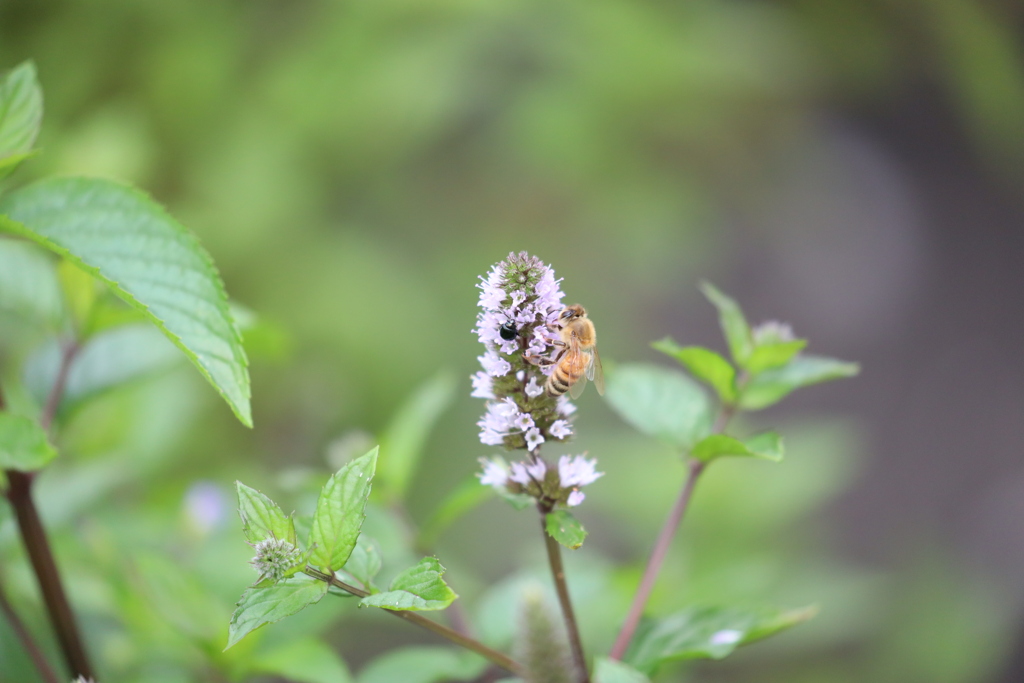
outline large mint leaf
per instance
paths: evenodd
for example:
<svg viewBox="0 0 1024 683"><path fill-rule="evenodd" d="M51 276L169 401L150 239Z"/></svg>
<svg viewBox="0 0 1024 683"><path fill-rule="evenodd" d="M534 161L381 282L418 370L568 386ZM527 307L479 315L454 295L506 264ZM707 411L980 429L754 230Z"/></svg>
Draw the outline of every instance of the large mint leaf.
<svg viewBox="0 0 1024 683"><path fill-rule="evenodd" d="M645 675L624 662L602 657L596 660L593 679L594 683L650 683L650 679Z"/></svg>
<svg viewBox="0 0 1024 683"><path fill-rule="evenodd" d="M736 397L736 372L732 365L724 358L712 350L697 346L682 347L669 337L651 344L654 348L675 358L686 367L696 377L716 390L723 402L728 403L734 402Z"/></svg>
<svg viewBox="0 0 1024 683"><path fill-rule="evenodd" d="M213 262L196 238L142 192L107 180L66 178L45 180L14 191L0 200L0 230L27 238L61 255L108 284L114 293L141 312L177 345L221 394L244 425L251 426L249 375L241 336L229 312L226 294Z"/></svg>
<svg viewBox="0 0 1024 683"><path fill-rule="evenodd" d="M458 597L442 579L445 569L436 558L426 557L415 566L401 572L392 582L388 591L366 597L361 600L361 605L371 606L394 610L431 611L445 609Z"/></svg>
<svg viewBox="0 0 1024 683"><path fill-rule="evenodd" d="M345 565L356 544L365 515L364 510L374 476L379 448L374 448L369 453L347 464L332 476L322 490L318 500L309 537L310 563L327 573L332 573Z"/></svg>
<svg viewBox="0 0 1024 683"><path fill-rule="evenodd" d="M6 73L0 81L0 179L9 174L21 160L29 156L40 127L43 110L42 92L37 81L35 68L32 62L26 61Z"/></svg>
<svg viewBox="0 0 1024 683"><path fill-rule="evenodd" d="M277 675L294 683L352 683L353 679L345 663L334 649L312 636L279 644L274 643L247 658L246 664L249 671Z"/></svg>
<svg viewBox="0 0 1024 683"><path fill-rule="evenodd" d="M34 245L18 240L0 238L0 312L12 312L52 330L58 329L64 314L64 307L59 284L57 279L54 258Z"/></svg>
<svg viewBox="0 0 1024 683"><path fill-rule="evenodd" d="M643 433L660 438L673 445L686 450L709 432L712 418L711 404L702 388L682 373L669 368L643 364L628 364L618 366L607 378L607 398L614 409L628 422Z"/></svg>
<svg viewBox="0 0 1024 683"><path fill-rule="evenodd" d="M730 456L753 457L778 462L782 460L784 451L781 438L777 433L769 431L743 441L729 436L718 434L708 436L695 445L691 452L692 456L704 462L709 462L720 457Z"/></svg>
<svg viewBox="0 0 1024 683"><path fill-rule="evenodd" d="M45 431L35 422L29 418L0 411L0 469L10 469L27 472L41 469L55 457L56 451L48 442Z"/></svg>
<svg viewBox="0 0 1024 683"><path fill-rule="evenodd" d="M260 627L296 613L308 605L318 602L327 592L329 583L303 575L299 575L268 585L260 585L247 589L240 598L229 626L229 637L225 650L231 647L247 634Z"/></svg>
<svg viewBox="0 0 1024 683"><path fill-rule="evenodd" d="M644 622L624 660L638 670L651 675L661 663L673 660L703 658L722 659L740 646L769 636L810 619L818 612L814 606L788 611L773 609L754 610L731 607L694 607L655 621Z"/></svg>

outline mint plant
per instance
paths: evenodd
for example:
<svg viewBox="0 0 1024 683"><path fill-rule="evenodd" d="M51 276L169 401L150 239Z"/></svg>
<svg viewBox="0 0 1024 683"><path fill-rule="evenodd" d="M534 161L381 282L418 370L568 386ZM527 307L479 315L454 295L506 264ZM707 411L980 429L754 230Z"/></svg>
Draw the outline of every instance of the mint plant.
<svg viewBox="0 0 1024 683"><path fill-rule="evenodd" d="M345 462L326 480L315 499L299 502L295 513L242 482L236 482L237 508L255 580L241 591L223 640L209 603L182 609L201 615L201 656L220 660L220 674L233 680L268 671L312 681L346 680L347 673L321 642L306 639L268 653L252 650L259 637L274 638L280 626L253 633L304 610L377 609L452 643L462 649L401 648L373 660L359 675L359 683L401 680L465 680L510 675L529 682L642 683L676 660L725 657L741 646L780 632L812 618L817 607L757 608L731 604L694 604L667 616L647 615L649 598L703 473L722 457L779 462L784 456L783 438L774 430L745 433L735 418L774 405L796 389L857 374L858 365L805 353L807 342L776 321L751 327L738 303L706 282L701 289L718 312L728 354L664 339L653 344L681 367L630 363L609 364L606 399L627 424L677 450L687 475L657 537L615 639L608 651L595 651L569 590L571 579L563 557L583 546L589 534L575 514L585 502L613 492L616 482L599 469L598 456L572 450L578 407L568 397L545 389L554 364L566 343L559 334L566 298L551 266L524 252L510 254L481 277L475 333L483 348L479 370L471 378L471 395L484 401L477 437L488 451L474 474L467 455L465 480L422 518L409 512L408 500L427 435L456 393L456 384L444 373L429 382L399 411L377 446ZM169 353L186 357L246 426L252 427L248 363L236 314L211 259L196 238L145 193L117 182L85 178L46 179L19 187L9 175L32 156L42 116L42 95L30 62L0 77L0 309L32 327L39 343L0 375L0 480L67 669L59 670L6 596L6 576L0 570L0 610L43 681L97 680L94 662L34 497L35 482L58 456L67 415L92 397L163 366ZM534 587L521 593L515 643L502 642L462 609L456 588L474 581L449 574L434 548L452 523L495 494L518 512L536 516L555 598ZM169 587L186 582L169 561ZM169 613L183 591L162 596Z"/></svg>
<svg viewBox="0 0 1024 683"><path fill-rule="evenodd" d="M570 511L587 498L582 489L602 477L595 459L573 454L541 455L544 449L561 448L575 432L571 421L577 409L564 395L553 396L543 388L552 368L529 360L555 351L563 294L552 269L532 255L512 253L482 278L476 333L485 349L479 360L483 369L472 376L472 396L486 400L478 438L484 445L525 452L523 459L510 462L498 455L480 458L479 485L488 487L518 510L536 508L562 618L563 632L556 628L538 594L525 595L519 645L507 655L469 636L470 628L452 629L418 613L448 609L458 597L442 578L444 567L432 556L399 573L385 591L372 582L386 559L373 554L378 544L360 531L377 466L388 454L378 448L344 466L328 481L307 524L310 532L304 545L296 545L295 521L263 495L238 483L239 509L247 539L257 550L253 563L261 577L243 594L231 623L229 647L249 632L320 601L328 592L357 597L360 606L381 608L472 651L522 680L613 683L648 681L664 663L682 659L723 658L742 645L773 635L815 616L815 605L795 609L747 608L731 605L697 605L660 619L644 619L644 611L670 545L702 473L716 460L728 456L780 462L784 453L782 437L772 430L742 437L733 428L733 419L742 412L766 408L800 387L856 374L856 364L801 354L807 341L794 338L788 327L772 321L751 329L737 303L707 283L701 289L719 312L731 360L710 349L660 340L653 347L678 360L689 374L663 367L624 363L609 373L608 399L621 416L640 431L675 445L683 456L689 474L656 541L622 627L608 655L588 660L569 589L561 548L579 549L588 533ZM481 499L464 488L453 493L427 525L446 524L470 510ZM466 681L480 674L481 668L446 668L444 675ZM411 677L417 666L415 657L401 671ZM691 376L707 385L717 396L713 399ZM411 463L403 456L398 465L407 472Z"/></svg>

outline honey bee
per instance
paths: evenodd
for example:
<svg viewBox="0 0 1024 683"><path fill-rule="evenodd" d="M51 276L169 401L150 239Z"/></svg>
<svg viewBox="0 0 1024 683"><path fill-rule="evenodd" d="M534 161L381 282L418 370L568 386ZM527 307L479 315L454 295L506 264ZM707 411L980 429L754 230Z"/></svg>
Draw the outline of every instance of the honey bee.
<svg viewBox="0 0 1024 683"><path fill-rule="evenodd" d="M552 359L539 359L538 365L555 365L545 385L546 392L551 396L560 396L568 390L573 400L582 394L588 379L593 382L599 394L604 395L604 381L602 368L596 345L596 332L594 324L587 316L585 309L578 303L563 309L558 318L560 341L556 341L555 345L561 347Z"/></svg>

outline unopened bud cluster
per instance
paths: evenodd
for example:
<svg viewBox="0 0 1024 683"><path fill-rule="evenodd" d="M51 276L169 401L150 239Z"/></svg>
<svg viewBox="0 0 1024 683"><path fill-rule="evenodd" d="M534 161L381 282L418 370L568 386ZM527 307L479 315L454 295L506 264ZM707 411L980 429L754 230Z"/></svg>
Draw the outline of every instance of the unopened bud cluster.
<svg viewBox="0 0 1024 683"><path fill-rule="evenodd" d="M302 552L288 541L271 538L251 544L256 553L251 561L252 565L260 575L259 581L266 579L278 581L287 576L302 560Z"/></svg>

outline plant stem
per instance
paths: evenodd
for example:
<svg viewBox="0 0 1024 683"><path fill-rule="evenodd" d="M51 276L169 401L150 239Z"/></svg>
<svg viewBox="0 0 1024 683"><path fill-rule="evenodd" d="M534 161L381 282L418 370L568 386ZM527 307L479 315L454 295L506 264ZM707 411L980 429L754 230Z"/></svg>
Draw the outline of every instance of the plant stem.
<svg viewBox="0 0 1024 683"><path fill-rule="evenodd" d="M566 582L559 543L546 532L546 516L548 511L539 503L541 530L544 537L551 570L564 619L570 647L580 683L589 683L590 680L578 628Z"/></svg>
<svg viewBox="0 0 1024 683"><path fill-rule="evenodd" d="M9 484L6 495L14 511L22 540L31 563L51 622L72 677L95 678L76 622L65 592L51 548L31 493L34 474L12 470L4 470ZM40 423L44 430L48 429L54 417L62 395L71 363L80 347L76 341L64 346L57 377L48 397L40 418ZM0 392L0 411L5 408L2 392Z"/></svg>
<svg viewBox="0 0 1024 683"><path fill-rule="evenodd" d="M31 496L31 478L29 474L13 470L6 470L9 486L7 496L14 510L21 536L35 574L54 629L72 676L94 677L80 634L64 590L56 563L38 513Z"/></svg>
<svg viewBox="0 0 1024 683"><path fill-rule="evenodd" d="M40 416L40 424L44 431L48 431L55 416L64 392L71 364L81 347L76 340L63 344L58 372Z"/></svg>
<svg viewBox="0 0 1024 683"><path fill-rule="evenodd" d="M4 614L10 624L12 629L33 662L41 677L47 683L60 683L60 679L47 661L42 651L9 602L0 588L0 609Z"/></svg>
<svg viewBox="0 0 1024 683"><path fill-rule="evenodd" d="M482 656L496 665L515 675L520 676L523 672L521 666L509 657L473 639L435 621L426 618L416 612L400 610L385 610L389 614L417 625L445 638ZM334 586L359 597L366 597L371 594L365 590L350 585L338 579L333 575L324 573L308 565L304 572L308 575L327 582Z"/></svg>
<svg viewBox="0 0 1024 683"><path fill-rule="evenodd" d="M698 460L691 460L686 481L676 502L662 528L649 560L642 579L624 624L617 637L610 654L611 659L621 659L627 648L637 627L675 533L686 511L697 479L703 470L706 464Z"/></svg>

